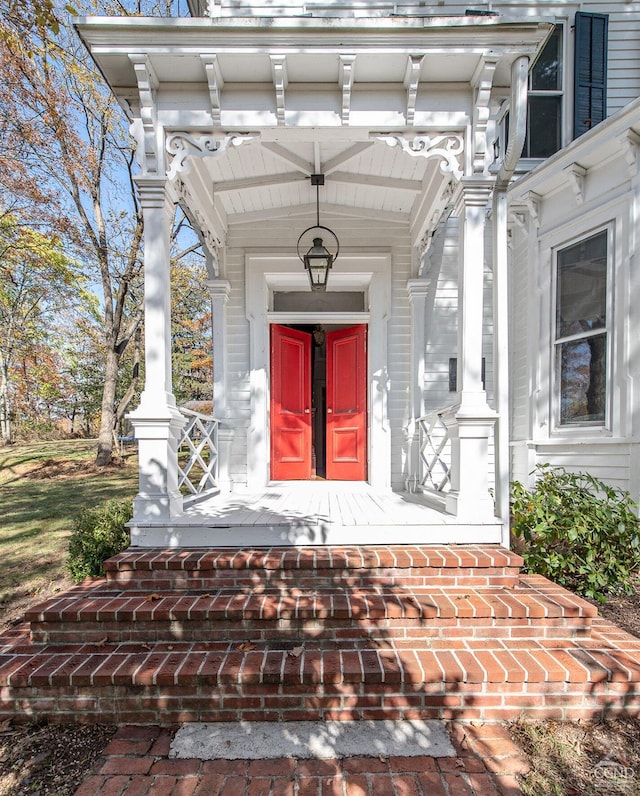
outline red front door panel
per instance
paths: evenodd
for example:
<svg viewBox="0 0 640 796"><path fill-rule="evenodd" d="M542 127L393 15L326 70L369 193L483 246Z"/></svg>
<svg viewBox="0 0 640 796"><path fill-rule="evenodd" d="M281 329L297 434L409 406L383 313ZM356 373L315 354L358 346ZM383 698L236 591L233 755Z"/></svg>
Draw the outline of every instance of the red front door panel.
<svg viewBox="0 0 640 796"><path fill-rule="evenodd" d="M366 325L355 326L327 333L327 413L326 426L327 448L326 475L329 480L367 480L367 432L366 369Z"/></svg>
<svg viewBox="0 0 640 796"><path fill-rule="evenodd" d="M271 478L275 480L302 480L311 478L311 339L311 334L274 324L271 328L271 407L270 419L271 433Z"/></svg>

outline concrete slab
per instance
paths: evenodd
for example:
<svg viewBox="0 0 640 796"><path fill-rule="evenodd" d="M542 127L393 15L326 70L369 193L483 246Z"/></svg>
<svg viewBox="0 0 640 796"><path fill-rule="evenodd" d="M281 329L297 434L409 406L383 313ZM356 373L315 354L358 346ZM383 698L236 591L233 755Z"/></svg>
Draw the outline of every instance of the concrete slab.
<svg viewBox="0 0 640 796"><path fill-rule="evenodd" d="M183 759L270 759L283 757L306 758L342 758L354 756L414 756L451 757L455 755L445 724L438 721L406 721L304 722L281 722L187 723L178 730L172 742L169 757Z"/></svg>

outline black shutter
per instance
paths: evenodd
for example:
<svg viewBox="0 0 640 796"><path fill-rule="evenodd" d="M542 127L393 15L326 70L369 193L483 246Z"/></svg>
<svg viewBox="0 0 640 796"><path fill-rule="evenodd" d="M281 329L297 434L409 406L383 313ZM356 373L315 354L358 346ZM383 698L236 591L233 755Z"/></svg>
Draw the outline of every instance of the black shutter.
<svg viewBox="0 0 640 796"><path fill-rule="evenodd" d="M608 26L608 15L577 12L575 16L575 53L574 76L574 138L578 137L593 127L606 117L607 42Z"/></svg>

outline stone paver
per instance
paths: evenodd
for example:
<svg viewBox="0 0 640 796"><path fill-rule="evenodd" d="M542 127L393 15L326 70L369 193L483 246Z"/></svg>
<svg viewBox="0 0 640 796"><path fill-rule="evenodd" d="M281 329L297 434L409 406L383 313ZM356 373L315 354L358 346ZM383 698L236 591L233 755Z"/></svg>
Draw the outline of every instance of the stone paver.
<svg viewBox="0 0 640 796"><path fill-rule="evenodd" d="M300 760L285 758L261 761L251 760L215 760L211 761L168 759L171 732L165 728L122 726L107 746L98 769L90 774L77 790L75 796L196 796L346 796L480 796L516 796L521 793L514 774L527 772L528 764L520 749L512 742L505 726L494 724L480 725L453 723L450 727L451 739L457 754L456 758L412 757L354 757L341 760Z"/></svg>

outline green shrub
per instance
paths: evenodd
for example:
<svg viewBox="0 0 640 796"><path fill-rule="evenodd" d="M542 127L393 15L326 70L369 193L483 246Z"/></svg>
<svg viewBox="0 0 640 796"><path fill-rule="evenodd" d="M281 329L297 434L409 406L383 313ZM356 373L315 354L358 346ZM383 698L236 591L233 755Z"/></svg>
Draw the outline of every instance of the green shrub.
<svg viewBox="0 0 640 796"><path fill-rule="evenodd" d="M640 540L638 520L629 494L605 484L587 473L572 473L545 465L535 471L538 479L533 491L529 491L519 482L513 482L511 493L512 533L523 542L521 551L527 571L543 575L585 596L605 601L608 594L632 591L632 577L640 568Z"/></svg>
<svg viewBox="0 0 640 796"><path fill-rule="evenodd" d="M68 547L68 560L67 565L74 581L78 582L89 576L104 576L103 562L108 558L126 549L130 543L129 529L125 526L131 519L133 511L132 500L111 499L94 508L83 511L76 519Z"/></svg>

